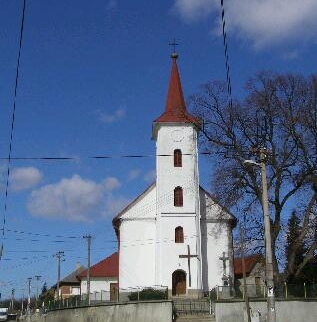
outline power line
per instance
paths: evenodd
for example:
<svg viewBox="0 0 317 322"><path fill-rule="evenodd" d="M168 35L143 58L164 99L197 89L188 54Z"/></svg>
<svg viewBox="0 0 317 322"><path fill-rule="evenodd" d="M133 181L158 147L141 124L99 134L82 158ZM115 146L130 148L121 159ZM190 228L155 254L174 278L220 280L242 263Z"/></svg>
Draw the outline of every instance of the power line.
<svg viewBox="0 0 317 322"><path fill-rule="evenodd" d="M23 161L30 161L34 160L47 161L78 161L78 159L120 159L141 158L145 158L168 157L172 157L175 155L171 154L133 154L129 155L105 155L91 156L69 157L53 157L55 156L47 157L10 157L10 160ZM200 152L197 154L202 155L227 154L229 153L226 151L219 151L215 153L204 151L206 152ZM195 155L195 153L182 153L183 156L191 156ZM7 157L0 157L0 160L9 160L9 158ZM245 149L244 153L250 153L250 151Z"/></svg>
<svg viewBox="0 0 317 322"><path fill-rule="evenodd" d="M5 191L4 212L3 216L3 220L2 241L0 251L0 262L3 254L5 230L4 230L6 223L7 204L8 196L8 192L10 173L11 158L13 138L14 128L15 122L16 102L18 85L19 77L20 61L22 45L24 26L24 21L26 4L26 0L24 0L23 3L23 7L21 20L21 24L19 42L19 47L17 63L16 72L15 83L14 94L13 105L10 136L9 151L8 158L7 175Z"/></svg>
<svg viewBox="0 0 317 322"><path fill-rule="evenodd" d="M79 236L69 236L61 235L43 234L30 232L17 230L8 229L4 229L8 232L11 232L21 234L25 234L37 236L42 237L40 236L45 237L61 238L72 239L80 239L83 237Z"/></svg>
<svg viewBox="0 0 317 322"><path fill-rule="evenodd" d="M231 109L233 104L232 95L232 90L230 72L230 67L229 60L228 45L226 27L225 13L224 6L224 0L221 0L221 8L222 28L223 42L224 48L225 62L226 70L227 90L229 97L229 106Z"/></svg>

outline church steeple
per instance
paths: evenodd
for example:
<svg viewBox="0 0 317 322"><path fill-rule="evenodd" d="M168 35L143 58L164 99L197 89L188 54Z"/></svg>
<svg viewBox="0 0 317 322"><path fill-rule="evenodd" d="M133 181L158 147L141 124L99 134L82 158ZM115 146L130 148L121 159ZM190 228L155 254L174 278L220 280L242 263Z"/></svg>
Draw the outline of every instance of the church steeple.
<svg viewBox="0 0 317 322"><path fill-rule="evenodd" d="M170 114L170 116L174 114L174 115L177 114L181 116L185 113L186 113L186 108L183 94L181 82L178 69L177 62L178 55L174 52L171 57L172 57L172 66L170 79L167 97L166 101L165 114Z"/></svg>
<svg viewBox="0 0 317 322"><path fill-rule="evenodd" d="M172 60L172 65L169 84L166 102L165 110L163 114L154 120L153 129L153 135L155 138L156 128L159 123L193 123L194 125L199 127L200 123L200 120L192 115L187 111L182 88L181 81L178 69L177 62L178 54L174 52L171 56Z"/></svg>

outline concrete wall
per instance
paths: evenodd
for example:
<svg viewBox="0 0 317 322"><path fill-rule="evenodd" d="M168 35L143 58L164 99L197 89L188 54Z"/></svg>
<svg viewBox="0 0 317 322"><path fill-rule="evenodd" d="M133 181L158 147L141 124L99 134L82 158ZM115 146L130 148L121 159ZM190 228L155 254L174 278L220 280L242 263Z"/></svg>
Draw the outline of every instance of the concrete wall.
<svg viewBox="0 0 317 322"><path fill-rule="evenodd" d="M43 321L48 322L126 322L172 322L172 301L150 301L148 302L141 302L121 303L115 304L73 309L67 309L52 311L49 312Z"/></svg>
<svg viewBox="0 0 317 322"><path fill-rule="evenodd" d="M276 301L276 322L298 322L302 321L309 322L316 322L317 312L317 300L289 300L285 301ZM242 322L246 321L246 312L244 308L244 302L223 302L215 304L215 308L216 322ZM266 322L266 305L267 305L265 301L259 301L255 302L251 301L250 305L253 315L254 313L253 321ZM256 317L258 310L261 314L260 319L259 317L258 321Z"/></svg>

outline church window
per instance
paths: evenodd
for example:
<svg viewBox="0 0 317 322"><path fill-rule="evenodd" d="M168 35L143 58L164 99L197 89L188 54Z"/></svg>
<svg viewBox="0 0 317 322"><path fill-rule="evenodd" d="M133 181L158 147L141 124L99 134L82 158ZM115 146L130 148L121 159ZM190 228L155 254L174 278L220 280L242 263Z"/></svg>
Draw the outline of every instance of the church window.
<svg viewBox="0 0 317 322"><path fill-rule="evenodd" d="M174 167L182 167L182 153L180 149L176 149L175 151L174 149Z"/></svg>
<svg viewBox="0 0 317 322"><path fill-rule="evenodd" d="M174 206L179 207L183 206L183 189L179 186L174 189Z"/></svg>
<svg viewBox="0 0 317 322"><path fill-rule="evenodd" d="M184 243L184 239L183 228L180 226L179 226L175 228L175 243Z"/></svg>

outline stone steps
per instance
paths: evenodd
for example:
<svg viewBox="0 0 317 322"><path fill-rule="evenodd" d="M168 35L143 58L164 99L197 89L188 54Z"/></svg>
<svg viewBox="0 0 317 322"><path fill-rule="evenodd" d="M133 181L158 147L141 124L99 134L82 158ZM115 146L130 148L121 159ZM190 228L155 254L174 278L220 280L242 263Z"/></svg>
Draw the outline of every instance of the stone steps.
<svg viewBox="0 0 317 322"><path fill-rule="evenodd" d="M179 315L176 320L176 322L215 322L215 318L211 315L207 314L200 314L188 315L184 314L186 315Z"/></svg>

